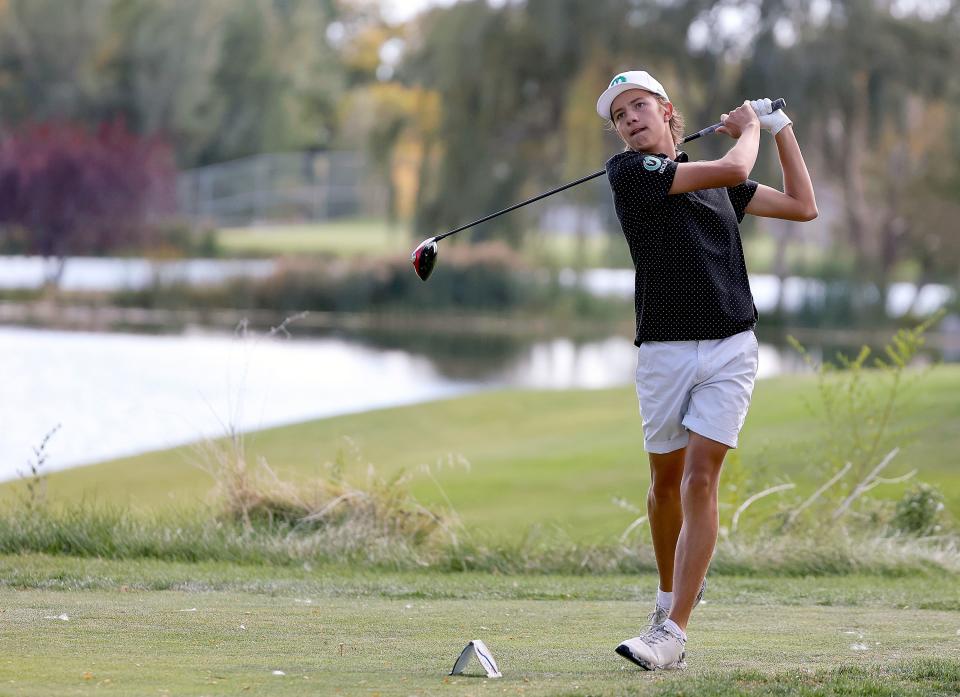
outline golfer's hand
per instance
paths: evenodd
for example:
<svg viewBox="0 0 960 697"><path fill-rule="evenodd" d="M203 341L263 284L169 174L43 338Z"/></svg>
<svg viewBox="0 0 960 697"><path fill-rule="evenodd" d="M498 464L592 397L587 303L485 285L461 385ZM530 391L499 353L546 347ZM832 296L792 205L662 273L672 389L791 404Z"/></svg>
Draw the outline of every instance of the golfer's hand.
<svg viewBox="0 0 960 697"><path fill-rule="evenodd" d="M735 139L739 139L745 129L752 126L759 128L760 124L759 120L748 99L741 106L729 113L721 114L721 120L722 126L716 130L717 133L723 133Z"/></svg>
<svg viewBox="0 0 960 697"><path fill-rule="evenodd" d="M782 128L793 123L783 110L774 111L772 107L772 101L768 98L763 99L753 100L750 103L759 120L760 126L763 130L769 131L775 136Z"/></svg>

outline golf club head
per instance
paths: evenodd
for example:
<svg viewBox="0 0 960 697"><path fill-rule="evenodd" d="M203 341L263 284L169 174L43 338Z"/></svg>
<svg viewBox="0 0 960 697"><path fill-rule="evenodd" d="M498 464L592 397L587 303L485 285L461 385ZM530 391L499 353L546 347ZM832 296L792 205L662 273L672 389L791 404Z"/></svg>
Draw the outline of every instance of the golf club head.
<svg viewBox="0 0 960 697"><path fill-rule="evenodd" d="M438 251L438 245L434 236L423 241L411 254L411 261L417 274L422 281L426 281L432 272L436 262Z"/></svg>

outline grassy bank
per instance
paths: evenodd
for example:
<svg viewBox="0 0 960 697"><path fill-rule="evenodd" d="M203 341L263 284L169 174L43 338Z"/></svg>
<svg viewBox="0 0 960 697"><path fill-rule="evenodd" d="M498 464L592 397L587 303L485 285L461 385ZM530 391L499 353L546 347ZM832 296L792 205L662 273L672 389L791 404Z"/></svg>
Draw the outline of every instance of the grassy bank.
<svg viewBox="0 0 960 697"><path fill-rule="evenodd" d="M382 256L409 251L409 232L404 225L389 226L386 221L373 219L346 219L314 224L266 225L248 227L219 229L216 234L217 246L223 256L277 256L324 255L338 257L369 256Z"/></svg>
<svg viewBox="0 0 960 697"><path fill-rule="evenodd" d="M642 509L648 477L635 395L630 388L589 391L522 391L490 392L452 400L333 418L250 434L245 440L245 457L250 464L262 457L283 477L301 478L329 474L331 463L337 463L362 482L370 463L387 480L402 470L414 474L412 492L427 505L451 505L468 527L494 538L518 540L535 524L543 534L582 543L613 541L639 514L614 504L616 498ZM797 498L822 481L821 423L808 412L804 403L816 400L816 383L811 377L789 376L759 382L738 451L728 459L724 482L754 491L787 479L797 482ZM51 501L102 501L153 511L176 504L190 507L207 499L214 481L196 464L210 460L210 452L186 447L55 473L48 480ZM943 490L949 511L960 512L960 428L960 367L943 366L909 393L898 415L897 426L913 432L887 473L890 477L917 468L920 478ZM897 499L912 482L881 487L872 494ZM722 516L729 519L732 503L744 495L724 487ZM0 495L8 501L24 488L16 481L0 487ZM745 524L759 520L771 510L760 505L744 514ZM769 497L766 502L772 506L780 497Z"/></svg>

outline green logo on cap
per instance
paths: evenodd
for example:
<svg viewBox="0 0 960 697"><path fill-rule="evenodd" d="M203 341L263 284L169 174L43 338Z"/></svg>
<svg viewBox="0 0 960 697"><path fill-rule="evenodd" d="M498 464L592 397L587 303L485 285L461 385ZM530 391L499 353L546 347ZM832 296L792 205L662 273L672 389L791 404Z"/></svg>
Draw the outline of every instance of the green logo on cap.
<svg viewBox="0 0 960 697"><path fill-rule="evenodd" d="M644 168L648 171L654 171L658 170L662 166L662 162L659 158L652 156L645 156L643 160L643 164Z"/></svg>
<svg viewBox="0 0 960 697"><path fill-rule="evenodd" d="M627 82L627 78L623 75L620 75L613 79L609 86L612 87L617 84L623 83Z"/></svg>

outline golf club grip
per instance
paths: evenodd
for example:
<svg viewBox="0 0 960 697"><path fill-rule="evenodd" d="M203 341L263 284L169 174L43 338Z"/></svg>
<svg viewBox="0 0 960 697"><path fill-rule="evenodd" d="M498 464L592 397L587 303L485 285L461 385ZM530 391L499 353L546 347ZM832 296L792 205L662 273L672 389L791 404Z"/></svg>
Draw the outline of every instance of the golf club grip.
<svg viewBox="0 0 960 697"><path fill-rule="evenodd" d="M715 124L684 138L680 143L683 144L706 135L710 135L723 125L722 122ZM773 111L781 110L786 107L786 102L784 98L778 98L772 102L771 106Z"/></svg>

